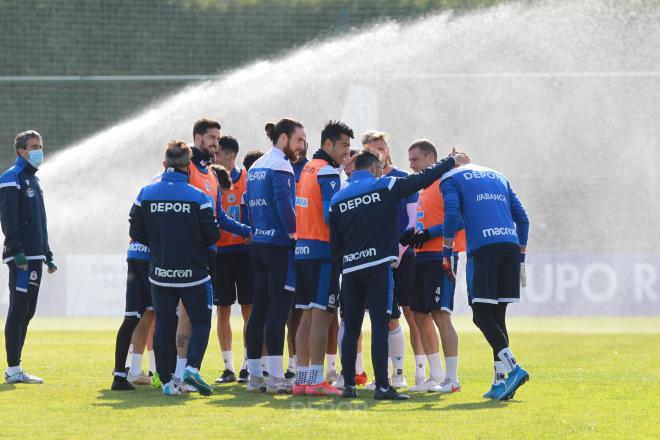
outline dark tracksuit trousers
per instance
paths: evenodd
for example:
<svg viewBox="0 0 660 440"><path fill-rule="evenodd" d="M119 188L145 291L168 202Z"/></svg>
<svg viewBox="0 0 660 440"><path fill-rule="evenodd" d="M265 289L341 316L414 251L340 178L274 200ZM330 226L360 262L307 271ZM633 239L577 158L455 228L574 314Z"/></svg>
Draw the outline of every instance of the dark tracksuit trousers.
<svg viewBox="0 0 660 440"><path fill-rule="evenodd" d="M209 282L190 287L163 287L152 284L152 295L155 317L154 348L157 370L161 380L164 384L169 382L176 367L176 347L174 343L178 320L176 312L180 300L182 301L192 324L192 331L189 343L187 358L188 367L200 368L208 343L211 326L212 304L212 288Z"/></svg>
<svg viewBox="0 0 660 440"><path fill-rule="evenodd" d="M35 313L42 274L43 260L29 260L27 270L18 269L13 261L8 262L9 274L10 303L5 326L5 340L7 363L9 367L20 366L21 356L27 333L28 326Z"/></svg>
<svg viewBox="0 0 660 440"><path fill-rule="evenodd" d="M294 299L294 293L284 289L287 277L290 247L286 246L254 244L250 246L250 258L253 277L253 306L246 330L247 353L248 359L261 359L264 339L269 356L279 356L283 355L286 322Z"/></svg>
<svg viewBox="0 0 660 440"><path fill-rule="evenodd" d="M372 340L371 345L372 362L377 387L387 388L389 384L388 371L388 347L389 325L393 302L393 275L389 262L378 265L342 275L341 295L343 299L345 331L341 346L342 372L346 385L355 386L355 367L358 339L360 334L365 312L365 305L369 310Z"/></svg>

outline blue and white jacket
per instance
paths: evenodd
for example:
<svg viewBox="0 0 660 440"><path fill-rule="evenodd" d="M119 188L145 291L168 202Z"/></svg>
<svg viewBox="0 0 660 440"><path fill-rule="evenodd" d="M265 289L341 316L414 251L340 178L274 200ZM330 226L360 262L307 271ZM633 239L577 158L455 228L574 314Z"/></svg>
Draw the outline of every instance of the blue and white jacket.
<svg viewBox="0 0 660 440"><path fill-rule="evenodd" d="M291 241L289 234L294 234L296 230L295 203L295 184L293 168L281 150L273 147L253 164L249 171L247 176L246 205L254 243L285 246L291 246Z"/></svg>
<svg viewBox="0 0 660 440"><path fill-rule="evenodd" d="M208 261L208 247L218 240L220 232L213 213L212 203L206 194L188 183L188 175L171 169L163 173L161 181L142 188L131 210L129 219L130 225L129 234L132 240L149 246L151 259L150 282L155 285L167 287L187 287L201 284L209 280Z"/></svg>
<svg viewBox="0 0 660 440"><path fill-rule="evenodd" d="M0 220L2 231L5 237L2 258L4 263L11 261L16 254L24 253L28 260L52 260L52 254L48 242L47 221L42 189L39 180L36 175L37 168L21 157L17 157L15 164L0 176Z"/></svg>

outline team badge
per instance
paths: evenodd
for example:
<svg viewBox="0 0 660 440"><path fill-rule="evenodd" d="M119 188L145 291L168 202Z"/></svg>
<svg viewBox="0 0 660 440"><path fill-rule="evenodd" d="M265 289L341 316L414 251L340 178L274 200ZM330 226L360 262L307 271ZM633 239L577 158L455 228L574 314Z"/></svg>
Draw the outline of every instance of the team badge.
<svg viewBox="0 0 660 440"><path fill-rule="evenodd" d="M35 191L31 188L27 188L26 193L27 196L31 198L35 196Z"/></svg>
<svg viewBox="0 0 660 440"><path fill-rule="evenodd" d="M35 281L39 278L38 277L37 271L33 271L30 273L30 277L29 277L31 281Z"/></svg>
<svg viewBox="0 0 660 440"><path fill-rule="evenodd" d="M229 193L227 199L228 197L228 203L234 203L236 202L236 198L235 194L231 193Z"/></svg>
<svg viewBox="0 0 660 440"><path fill-rule="evenodd" d="M329 305L334 305L336 300L335 301L335 296L334 294L329 296L328 301Z"/></svg>
<svg viewBox="0 0 660 440"><path fill-rule="evenodd" d="M211 191L211 187L210 182L206 181L208 182L205 182L205 186L208 193L209 192Z"/></svg>

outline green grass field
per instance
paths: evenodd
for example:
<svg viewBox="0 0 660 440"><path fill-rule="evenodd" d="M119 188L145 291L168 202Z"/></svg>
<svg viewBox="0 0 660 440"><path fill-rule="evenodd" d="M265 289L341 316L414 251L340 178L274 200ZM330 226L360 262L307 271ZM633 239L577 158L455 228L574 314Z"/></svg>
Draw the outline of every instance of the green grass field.
<svg viewBox="0 0 660 440"><path fill-rule="evenodd" d="M461 393L441 397L436 394L416 395L407 403L374 401L370 392L362 391L358 399L293 397L246 393L241 385L221 386L210 399L196 395L164 398L159 390L145 387L135 392L111 392L110 387L115 330L120 320L38 319L33 322L24 353L23 366L46 380L44 385L0 385L1 438L161 438L289 438L293 439L322 438L567 438L660 438L660 318L588 318L543 319L515 318L510 323L512 347L519 360L531 374L531 379L510 402L488 401L480 397L490 385L492 365L487 345L467 318L456 319L461 340L459 373L463 388ZM220 365L218 342L212 334L202 374L210 381L217 376ZM409 350L406 361L408 382L412 382L413 359ZM235 331L234 359L240 359L242 347Z"/></svg>

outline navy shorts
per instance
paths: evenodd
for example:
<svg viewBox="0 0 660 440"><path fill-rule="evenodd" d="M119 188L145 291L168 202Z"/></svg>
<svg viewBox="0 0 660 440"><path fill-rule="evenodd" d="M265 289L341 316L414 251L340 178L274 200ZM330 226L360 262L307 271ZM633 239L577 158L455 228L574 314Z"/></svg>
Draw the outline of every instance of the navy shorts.
<svg viewBox="0 0 660 440"><path fill-rule="evenodd" d="M328 260L320 260L308 259L296 261L296 283L295 308L302 309L317 308L323 310L335 310L339 304L339 270L338 265Z"/></svg>
<svg viewBox="0 0 660 440"><path fill-rule="evenodd" d="M150 265L148 261L134 261L128 261L126 298L125 317L133 316L139 318L144 314L145 310L154 310L151 294L151 286L149 280Z"/></svg>
<svg viewBox="0 0 660 440"><path fill-rule="evenodd" d="M490 304L518 302L520 298L520 246L510 243L499 243L482 247L469 254L466 269L469 304L476 303L486 303Z"/></svg>
<svg viewBox="0 0 660 440"><path fill-rule="evenodd" d="M214 304L222 306L230 306L237 301L241 305L248 305L252 304L252 275L249 254L246 250L245 252L219 252L216 257L216 264L214 290Z"/></svg>
<svg viewBox="0 0 660 440"><path fill-rule="evenodd" d="M430 259L428 260L417 258L415 262L417 287L412 299L411 310L420 313L429 313L432 311L441 310L451 314L453 312L454 304L455 282L451 281L442 269L442 259ZM457 271L458 261L458 257L456 253L454 256L454 270Z"/></svg>

